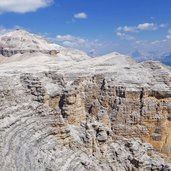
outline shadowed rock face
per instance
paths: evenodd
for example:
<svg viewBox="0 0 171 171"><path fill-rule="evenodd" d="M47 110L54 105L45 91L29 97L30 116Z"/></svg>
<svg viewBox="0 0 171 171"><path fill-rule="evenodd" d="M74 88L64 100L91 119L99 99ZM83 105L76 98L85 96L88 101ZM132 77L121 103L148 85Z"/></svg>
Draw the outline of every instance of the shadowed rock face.
<svg viewBox="0 0 171 171"><path fill-rule="evenodd" d="M170 163L171 157L171 75L170 68L159 63L151 62L138 64L130 58L117 53L113 53L106 56L79 62L73 61L68 62L59 60L57 57L43 54L33 55L28 53L28 56L20 55L25 59L18 61L14 60L0 65L0 165L2 171L69 171L127 171L131 170L140 171L171 171L171 165Z"/></svg>
<svg viewBox="0 0 171 171"><path fill-rule="evenodd" d="M60 52L56 50L48 50L50 51L46 50L5 50L1 49L0 51L0 55L4 56L5 57L10 57L17 54L32 53L41 53L51 55L56 55Z"/></svg>

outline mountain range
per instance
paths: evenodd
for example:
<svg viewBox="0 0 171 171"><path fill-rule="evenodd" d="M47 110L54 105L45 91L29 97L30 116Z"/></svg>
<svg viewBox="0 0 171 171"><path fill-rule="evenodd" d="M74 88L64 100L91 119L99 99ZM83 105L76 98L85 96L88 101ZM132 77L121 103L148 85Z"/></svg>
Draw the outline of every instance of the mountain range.
<svg viewBox="0 0 171 171"><path fill-rule="evenodd" d="M67 48L49 42L41 37L23 30L16 30L0 36L0 136L0 170L3 171L110 171L171 171L171 165L171 68L168 66L156 61L137 62L134 58L115 52L98 57L92 58L84 52L75 49ZM138 52L133 54L138 56Z"/></svg>
<svg viewBox="0 0 171 171"><path fill-rule="evenodd" d="M164 64L171 66L171 52L150 52L144 53L140 51L137 50L133 52L129 55L131 56L135 59L140 62L143 61L148 61L150 60L155 61L159 61Z"/></svg>

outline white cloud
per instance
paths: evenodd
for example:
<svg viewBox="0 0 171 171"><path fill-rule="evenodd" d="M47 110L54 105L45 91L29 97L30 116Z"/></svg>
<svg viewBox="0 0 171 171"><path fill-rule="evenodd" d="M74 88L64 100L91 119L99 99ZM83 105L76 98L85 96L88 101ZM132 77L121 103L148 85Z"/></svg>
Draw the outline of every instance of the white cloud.
<svg viewBox="0 0 171 171"><path fill-rule="evenodd" d="M171 29L168 30L168 35L166 35L166 39L171 39Z"/></svg>
<svg viewBox="0 0 171 171"><path fill-rule="evenodd" d="M168 39L171 39L171 35L166 35L167 40Z"/></svg>
<svg viewBox="0 0 171 171"><path fill-rule="evenodd" d="M137 32L137 28L135 27L126 26L122 27L119 27L118 26L117 31L128 32Z"/></svg>
<svg viewBox="0 0 171 171"><path fill-rule="evenodd" d="M124 32L136 32L136 30L137 32L136 27L132 27L124 26L123 29Z"/></svg>
<svg viewBox="0 0 171 171"><path fill-rule="evenodd" d="M117 32L116 35L120 37L124 36L125 34L126 33Z"/></svg>
<svg viewBox="0 0 171 171"><path fill-rule="evenodd" d="M161 41L157 40L151 42L152 45L156 45L161 43Z"/></svg>
<svg viewBox="0 0 171 171"><path fill-rule="evenodd" d="M143 41L139 40L135 41L135 45L136 43L138 45L143 43Z"/></svg>
<svg viewBox="0 0 171 171"><path fill-rule="evenodd" d="M167 25L165 24L148 23L141 23L143 24L139 24L135 26L125 26L121 27L121 26L116 29L116 35L122 39L125 40L135 40L135 37L129 34L137 33L145 31L155 31L159 29L161 29L167 27ZM170 32L171 34L171 29Z"/></svg>
<svg viewBox="0 0 171 171"><path fill-rule="evenodd" d="M134 40L135 38L134 37L122 32L117 32L116 35L120 38L124 40Z"/></svg>
<svg viewBox="0 0 171 171"><path fill-rule="evenodd" d="M86 41L86 40L79 37L77 37L67 34L69 35L57 35L56 39L58 40L56 41L62 42L63 45L74 47L75 46L84 44Z"/></svg>
<svg viewBox="0 0 171 171"><path fill-rule="evenodd" d="M88 15L86 13L82 12L74 14L74 18L79 19L87 19L88 17Z"/></svg>
<svg viewBox="0 0 171 171"><path fill-rule="evenodd" d="M121 27L121 26L117 28L117 31L124 32L133 32L148 31L153 30L153 31L158 29L158 27L161 27L162 28L166 26L164 24L160 24L160 26L156 25L158 24L152 23L142 23L144 24L139 24L136 26L125 26Z"/></svg>
<svg viewBox="0 0 171 171"><path fill-rule="evenodd" d="M109 46L109 43L104 42L99 40L90 40L75 36L68 34L66 35L57 35L56 38L56 43L63 45L67 47L79 49L85 51L90 54L94 56L95 56L103 51Z"/></svg>
<svg viewBox="0 0 171 171"><path fill-rule="evenodd" d="M160 28L166 28L167 26L167 24L160 24L160 26L159 24Z"/></svg>
<svg viewBox="0 0 171 171"><path fill-rule="evenodd" d="M152 23L142 23L144 24L139 24L137 27L137 29L141 31L142 30L157 30L158 28L156 24Z"/></svg>
<svg viewBox="0 0 171 171"><path fill-rule="evenodd" d="M97 46L101 46L100 42L97 40L90 41L86 39L81 38L76 36L73 36L69 34L65 35L57 35L56 38L57 42L59 42L66 46L72 47L74 48L78 48L83 47L88 48L93 45Z"/></svg>
<svg viewBox="0 0 171 171"><path fill-rule="evenodd" d="M53 0L0 0L0 13L8 12L23 13L29 12L33 12L39 9L39 8L43 8L48 6L53 3Z"/></svg>

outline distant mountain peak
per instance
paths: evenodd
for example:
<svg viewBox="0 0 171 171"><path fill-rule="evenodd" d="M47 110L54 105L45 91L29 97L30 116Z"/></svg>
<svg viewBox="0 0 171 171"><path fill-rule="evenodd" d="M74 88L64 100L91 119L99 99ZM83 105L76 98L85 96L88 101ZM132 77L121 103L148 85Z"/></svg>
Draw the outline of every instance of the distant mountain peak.
<svg viewBox="0 0 171 171"><path fill-rule="evenodd" d="M36 50L55 50L55 47L50 43L42 37L31 33L27 31L21 29L17 29L17 30L12 31L5 34L1 36L0 37L0 44L1 48L5 49L16 50Z"/></svg>
<svg viewBox="0 0 171 171"><path fill-rule="evenodd" d="M58 54L58 57L60 57L62 61L63 60L70 60L79 61L90 58L85 52L76 49L66 48L64 47L54 43L51 43L41 36L34 34L22 29L17 29L0 36L0 53L2 56L9 57L17 54L32 53L39 52L43 54L53 55L53 56Z"/></svg>
<svg viewBox="0 0 171 171"><path fill-rule="evenodd" d="M133 52L132 52L131 56L135 59L140 62L145 61L159 61L164 64L171 66L171 52L159 52L155 51L143 52L137 50Z"/></svg>

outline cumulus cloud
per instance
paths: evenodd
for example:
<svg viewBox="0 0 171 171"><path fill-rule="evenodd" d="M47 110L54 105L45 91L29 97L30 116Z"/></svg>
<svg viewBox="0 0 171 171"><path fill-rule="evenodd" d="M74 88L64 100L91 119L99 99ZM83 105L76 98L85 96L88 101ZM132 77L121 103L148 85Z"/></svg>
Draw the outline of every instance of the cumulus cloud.
<svg viewBox="0 0 171 171"><path fill-rule="evenodd" d="M67 34L69 35L57 35L56 39L58 40L56 41L62 42L63 45L74 47L75 46L84 44L86 41L86 40L79 37L77 37Z"/></svg>
<svg viewBox="0 0 171 171"><path fill-rule="evenodd" d="M141 31L142 30L157 30L158 28L156 24L152 23L142 23L144 24L139 24L137 27L137 29Z"/></svg>
<svg viewBox="0 0 171 171"><path fill-rule="evenodd" d="M74 14L74 18L77 19L87 19L88 17L88 16L85 12L82 12Z"/></svg>
<svg viewBox="0 0 171 171"><path fill-rule="evenodd" d="M122 32L117 32L116 35L122 39L125 40L134 40L135 38L134 37Z"/></svg>
<svg viewBox="0 0 171 171"><path fill-rule="evenodd" d="M117 31L128 32L138 32L142 31L157 30L158 28L159 27L163 27L166 25L162 24L159 26L157 24L153 23L142 23L144 24L139 24L136 26L125 26L121 27L121 26L117 28Z"/></svg>
<svg viewBox="0 0 171 171"><path fill-rule="evenodd" d="M53 2L53 0L0 0L0 13L9 12L22 13L33 12L39 9L39 8L43 8L48 6L52 4Z"/></svg>
<svg viewBox="0 0 171 171"><path fill-rule="evenodd" d="M116 29L116 35L120 38L126 40L131 40L135 39L135 37L129 34L137 33L145 31L155 31L159 29L166 28L167 26L166 24L162 24L150 23L141 23L143 24L139 24L135 26L121 26Z"/></svg>
<svg viewBox="0 0 171 171"><path fill-rule="evenodd" d="M137 28L135 27L126 26L122 27L121 26L117 28L117 31L122 32L137 32Z"/></svg>
<svg viewBox="0 0 171 171"><path fill-rule="evenodd" d="M90 40L75 36L69 34L65 35L57 35L56 38L56 43L63 45L67 47L79 49L85 51L91 55L96 57L97 53L101 53L99 52L103 50L101 49L105 49L108 46L106 42L103 42L99 40Z"/></svg>

